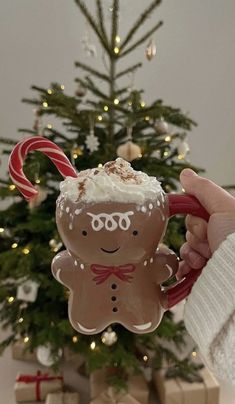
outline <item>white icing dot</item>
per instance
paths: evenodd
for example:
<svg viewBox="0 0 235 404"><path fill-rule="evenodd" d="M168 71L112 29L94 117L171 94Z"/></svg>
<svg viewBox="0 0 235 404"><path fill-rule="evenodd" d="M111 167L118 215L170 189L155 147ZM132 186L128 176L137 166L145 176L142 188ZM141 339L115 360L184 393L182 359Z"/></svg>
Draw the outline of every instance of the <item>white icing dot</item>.
<svg viewBox="0 0 235 404"><path fill-rule="evenodd" d="M74 262L75 266L79 265L78 264L76 259Z"/></svg>
<svg viewBox="0 0 235 404"><path fill-rule="evenodd" d="M147 260L144 261L144 266L147 266Z"/></svg>
<svg viewBox="0 0 235 404"><path fill-rule="evenodd" d="M141 209L141 211L145 213L147 210L145 206L142 206Z"/></svg>
<svg viewBox="0 0 235 404"><path fill-rule="evenodd" d="M162 221L165 221L165 217L166 216L162 215Z"/></svg>
<svg viewBox="0 0 235 404"><path fill-rule="evenodd" d="M69 213L70 209L69 207L66 207L66 212Z"/></svg>
<svg viewBox="0 0 235 404"><path fill-rule="evenodd" d="M75 211L75 215L79 215L81 211L81 209L76 209Z"/></svg>
<svg viewBox="0 0 235 404"><path fill-rule="evenodd" d="M153 263L154 259L152 258L150 258L150 263Z"/></svg>
<svg viewBox="0 0 235 404"><path fill-rule="evenodd" d="M73 230L73 224L71 222L69 225L69 229L72 230Z"/></svg>
<svg viewBox="0 0 235 404"><path fill-rule="evenodd" d="M84 266L84 264L80 264L80 268L82 269L86 268Z"/></svg>
<svg viewBox="0 0 235 404"><path fill-rule="evenodd" d="M151 202L149 205L149 209L152 210L153 208L153 204Z"/></svg>
<svg viewBox="0 0 235 404"><path fill-rule="evenodd" d="M161 197L163 204L165 200L164 196L165 195L161 193Z"/></svg>
<svg viewBox="0 0 235 404"><path fill-rule="evenodd" d="M157 206L160 206L161 205L159 200L157 200Z"/></svg>

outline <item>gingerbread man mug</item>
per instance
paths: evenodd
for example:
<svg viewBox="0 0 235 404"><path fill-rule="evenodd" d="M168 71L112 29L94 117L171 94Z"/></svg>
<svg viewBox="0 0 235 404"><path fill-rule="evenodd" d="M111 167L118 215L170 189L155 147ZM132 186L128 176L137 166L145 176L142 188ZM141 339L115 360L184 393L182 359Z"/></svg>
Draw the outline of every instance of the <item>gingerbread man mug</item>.
<svg viewBox="0 0 235 404"><path fill-rule="evenodd" d="M161 245L169 218L176 214L193 214L208 220L208 214L195 198L189 195L165 194L160 184L155 177L151 177L140 171L135 171L129 163L120 158L107 163L103 167L77 172L59 147L47 139L39 136L21 141L14 149L10 157L9 168L11 178L26 199L34 198L37 191L24 175L22 167L26 155L33 150L39 150L51 159L65 179L60 183L60 193L56 205L56 221L59 233L67 249L56 255L52 263L52 272L55 278L70 290L69 305L69 318L72 325L78 332L86 334L97 334L113 323L119 323L134 333L146 333L155 330L161 321L164 311L176 304L188 295L201 270L192 271L181 281L167 288L163 288L161 284L175 275L178 269L178 259L174 252Z"/></svg>

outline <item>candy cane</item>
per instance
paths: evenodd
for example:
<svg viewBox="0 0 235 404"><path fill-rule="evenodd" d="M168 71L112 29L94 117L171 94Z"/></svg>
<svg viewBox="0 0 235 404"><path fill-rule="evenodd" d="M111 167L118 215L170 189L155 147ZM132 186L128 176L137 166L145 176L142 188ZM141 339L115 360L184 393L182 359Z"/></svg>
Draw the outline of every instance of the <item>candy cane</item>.
<svg viewBox="0 0 235 404"><path fill-rule="evenodd" d="M77 177L77 173L75 169L69 160L64 153L56 144L49 140L43 137L39 136L35 136L30 138L23 140L16 145L13 150L10 156L9 161L9 170L10 176L13 182L26 199L29 200L36 196L38 192L32 184L26 177L23 171L23 166L24 160L29 152L36 150L40 151L49 157L55 165L63 177L71 176L72 177Z"/></svg>

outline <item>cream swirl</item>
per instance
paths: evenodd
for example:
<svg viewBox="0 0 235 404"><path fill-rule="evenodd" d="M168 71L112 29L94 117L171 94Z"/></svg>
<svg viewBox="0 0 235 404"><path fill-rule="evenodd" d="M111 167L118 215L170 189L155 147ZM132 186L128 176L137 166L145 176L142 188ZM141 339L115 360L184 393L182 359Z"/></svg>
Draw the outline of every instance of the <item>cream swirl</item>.
<svg viewBox="0 0 235 404"><path fill-rule="evenodd" d="M130 164L121 158L118 158L114 161L108 162L102 167L90 169L82 171L78 174L77 178L67 177L60 185L61 196L74 202L78 202L82 201L87 203L94 202L118 202L142 204L150 200L155 201L163 192L160 182L155 177L149 176L147 174L140 171L135 171Z"/></svg>

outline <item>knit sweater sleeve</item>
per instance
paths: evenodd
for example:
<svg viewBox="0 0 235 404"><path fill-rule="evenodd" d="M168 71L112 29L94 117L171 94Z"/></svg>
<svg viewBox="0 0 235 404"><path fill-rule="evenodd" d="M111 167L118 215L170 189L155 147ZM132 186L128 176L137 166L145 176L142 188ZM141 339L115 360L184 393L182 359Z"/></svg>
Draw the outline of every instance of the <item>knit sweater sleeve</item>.
<svg viewBox="0 0 235 404"><path fill-rule="evenodd" d="M211 369L219 378L226 379L235 384L235 356L234 352L235 340L235 233L228 235L227 238L214 253L212 257L208 262L201 275L193 287L185 306L184 316L186 327L198 346L200 351L204 357L207 364Z"/></svg>

